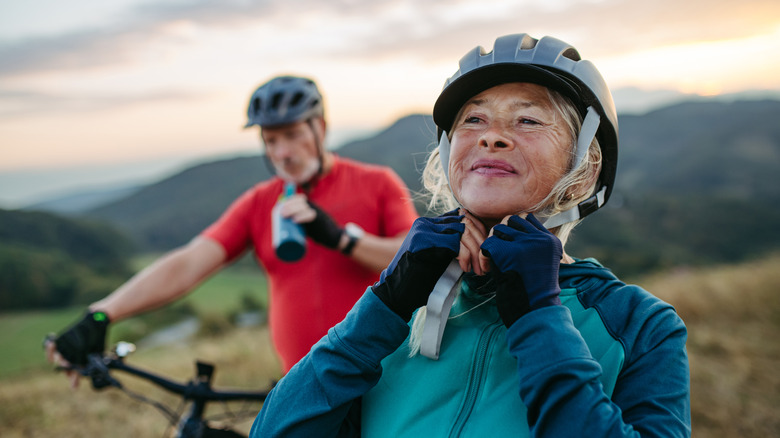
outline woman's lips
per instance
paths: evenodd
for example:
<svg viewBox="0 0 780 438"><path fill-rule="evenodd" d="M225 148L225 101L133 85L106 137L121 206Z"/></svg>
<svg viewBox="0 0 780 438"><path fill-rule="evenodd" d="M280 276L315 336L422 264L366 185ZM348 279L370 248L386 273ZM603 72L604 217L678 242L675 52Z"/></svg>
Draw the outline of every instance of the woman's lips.
<svg viewBox="0 0 780 438"><path fill-rule="evenodd" d="M471 170L477 173L489 175L498 175L515 174L516 172L513 166L512 166L506 162L499 160L478 160L472 165Z"/></svg>

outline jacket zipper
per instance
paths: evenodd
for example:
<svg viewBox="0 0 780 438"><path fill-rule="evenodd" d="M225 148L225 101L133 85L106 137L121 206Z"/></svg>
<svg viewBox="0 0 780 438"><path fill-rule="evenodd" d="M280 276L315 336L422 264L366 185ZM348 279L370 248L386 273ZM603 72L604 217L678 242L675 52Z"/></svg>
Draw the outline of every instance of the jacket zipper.
<svg viewBox="0 0 780 438"><path fill-rule="evenodd" d="M451 437L459 437L465 425L472 412L476 402L477 396L484 380L487 361L487 353L493 337L499 327L499 324L492 324L485 328L480 335L480 337L475 355L474 366L470 375L466 394L463 405L459 411L454 424L449 435Z"/></svg>

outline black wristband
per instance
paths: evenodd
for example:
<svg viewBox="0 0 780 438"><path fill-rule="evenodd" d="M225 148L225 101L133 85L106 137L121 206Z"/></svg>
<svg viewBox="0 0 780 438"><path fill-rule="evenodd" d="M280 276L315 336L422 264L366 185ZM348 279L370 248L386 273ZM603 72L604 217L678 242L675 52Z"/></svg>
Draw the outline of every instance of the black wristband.
<svg viewBox="0 0 780 438"><path fill-rule="evenodd" d="M301 224L307 236L316 242L326 247L333 249L337 249L342 234L344 230L336 224L328 214L318 206L311 201L307 200L308 205L317 213L313 221Z"/></svg>
<svg viewBox="0 0 780 438"><path fill-rule="evenodd" d="M356 244L359 239L356 236L347 234L348 240L349 238L347 245L340 251L344 254L347 255L351 255L352 252Z"/></svg>

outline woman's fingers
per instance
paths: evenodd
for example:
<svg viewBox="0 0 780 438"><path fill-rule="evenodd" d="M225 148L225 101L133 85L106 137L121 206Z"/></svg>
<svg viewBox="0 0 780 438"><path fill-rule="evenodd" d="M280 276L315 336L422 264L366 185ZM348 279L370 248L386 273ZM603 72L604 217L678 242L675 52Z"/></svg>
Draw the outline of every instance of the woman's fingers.
<svg viewBox="0 0 780 438"><path fill-rule="evenodd" d="M478 252L477 259L476 259L481 268L485 272L489 272L491 263L490 259L482 252L480 247L480 249ZM487 237L485 238L492 236L493 232L492 227Z"/></svg>
<svg viewBox="0 0 780 438"><path fill-rule="evenodd" d="M464 210L460 210L464 217L462 221L465 226L465 230L461 238L461 245L458 258L461 269L465 272L469 272L473 271L476 275L482 275L489 271L489 265L486 270L483 264L479 263L480 247L486 236L486 231L484 225L472 215Z"/></svg>
<svg viewBox="0 0 780 438"><path fill-rule="evenodd" d="M484 272L489 272L491 265L491 261L489 257L488 257L480 250L477 257L478 263L481 267ZM501 224L507 225L511 215L508 215L502 219ZM491 228L489 232L485 238L489 237L493 235L493 229ZM522 217L526 215L522 215Z"/></svg>

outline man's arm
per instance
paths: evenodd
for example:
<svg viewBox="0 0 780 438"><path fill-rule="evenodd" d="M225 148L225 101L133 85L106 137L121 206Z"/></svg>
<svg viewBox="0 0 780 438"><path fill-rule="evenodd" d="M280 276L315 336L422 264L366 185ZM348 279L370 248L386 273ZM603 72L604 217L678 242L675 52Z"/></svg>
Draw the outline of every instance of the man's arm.
<svg viewBox="0 0 780 438"><path fill-rule="evenodd" d="M406 235L405 232L393 237L382 237L366 233L356 242L350 254L353 259L362 265L379 273L386 267L387 267L400 247ZM350 239L345 233L340 240L338 249L341 251L348 245Z"/></svg>
<svg viewBox="0 0 780 438"><path fill-rule="evenodd" d="M286 199L281 206L281 215L290 218L295 222L303 225L307 235L315 241L340 252L349 244L350 237L344 231L323 209L315 205L302 194L296 194ZM366 233L357 240L349 255L359 263L379 273L389 264L400 247L406 235L405 231L395 236L389 237L383 237Z"/></svg>
<svg viewBox="0 0 780 438"><path fill-rule="evenodd" d="M100 310L106 313L113 322L168 304L183 296L223 266L227 259L225 251L220 244L208 238L198 236L186 245L170 252L138 273L107 297L89 306L92 311Z"/></svg>
<svg viewBox="0 0 780 438"><path fill-rule="evenodd" d="M208 238L197 237L187 245L170 252L137 274L108 296L90 306L90 311L95 312L100 311L108 315L109 320L114 322L161 306L171 302L184 295L221 267L227 259L225 251L220 244ZM67 368L71 365L60 352L54 340L46 340L45 347L47 360L55 365ZM79 381L79 373L70 369L65 373L72 387L77 388ZM82 339L75 345L75 349L94 348L82 343L90 341ZM68 331L77 329L72 327ZM76 339L82 335L75 335ZM98 348L105 347L101 344Z"/></svg>

